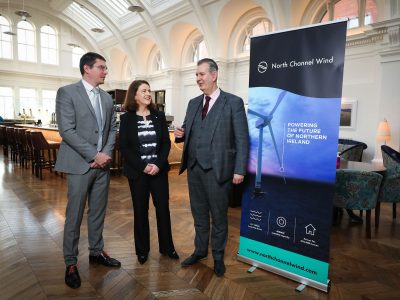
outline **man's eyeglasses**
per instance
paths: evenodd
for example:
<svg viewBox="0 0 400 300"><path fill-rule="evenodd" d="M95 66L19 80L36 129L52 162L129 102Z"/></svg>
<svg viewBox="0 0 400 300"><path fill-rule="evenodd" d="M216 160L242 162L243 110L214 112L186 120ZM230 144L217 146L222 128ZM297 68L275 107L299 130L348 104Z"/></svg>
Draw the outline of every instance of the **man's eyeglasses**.
<svg viewBox="0 0 400 300"><path fill-rule="evenodd" d="M108 71L108 67L103 65L99 65L101 66L93 66L95 67L104 72L104 71Z"/></svg>

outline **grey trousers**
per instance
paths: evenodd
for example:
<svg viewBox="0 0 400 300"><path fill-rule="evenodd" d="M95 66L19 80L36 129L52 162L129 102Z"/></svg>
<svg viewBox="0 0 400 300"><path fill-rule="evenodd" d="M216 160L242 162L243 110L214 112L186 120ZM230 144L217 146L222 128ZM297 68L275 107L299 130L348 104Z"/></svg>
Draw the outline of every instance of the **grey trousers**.
<svg viewBox="0 0 400 300"><path fill-rule="evenodd" d="M91 169L83 175L67 174L68 188L68 201L66 211L66 216L64 228L63 251L66 266L77 263L77 258L79 253L78 246L80 235L80 228L84 212L87 198L88 204L87 220L88 230L88 238L90 255L97 255L103 250L104 244L102 233L103 231L108 195L110 176L109 171L100 169Z"/></svg>
<svg viewBox="0 0 400 300"><path fill-rule="evenodd" d="M227 216L228 210L229 198L233 185L230 179L222 184L217 182L213 169L204 170L196 163L193 168L188 168L188 183L191 209L194 220L195 232L195 249L194 254L204 256L208 254L208 248L210 232L210 212L211 214L212 227L211 230L211 242L212 254L215 260L224 260L224 250L227 242L228 232L228 220Z"/></svg>

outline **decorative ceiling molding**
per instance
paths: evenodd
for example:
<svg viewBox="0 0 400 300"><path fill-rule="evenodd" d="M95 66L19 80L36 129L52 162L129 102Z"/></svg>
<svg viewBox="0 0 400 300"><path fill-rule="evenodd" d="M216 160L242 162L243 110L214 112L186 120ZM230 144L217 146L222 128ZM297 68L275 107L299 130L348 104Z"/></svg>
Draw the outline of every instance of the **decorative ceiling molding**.
<svg viewBox="0 0 400 300"><path fill-rule="evenodd" d="M157 45L161 52L162 57L166 66L170 66L170 59L167 44L165 40L158 27L155 25L153 20L151 16L147 10L142 11L144 12L139 13L145 23L149 28L155 40ZM143 1L139 0L137 0L138 4L143 7L144 7Z"/></svg>
<svg viewBox="0 0 400 300"><path fill-rule="evenodd" d="M125 40L122 36L121 33L116 25L104 12L100 10L89 1L85 1L83 4L83 0L75 0L75 2L82 5L85 4L85 7L101 19L101 20L111 32L127 56L132 65L136 65L136 58L135 51L129 47ZM89 34L90 29L87 29L87 34Z"/></svg>
<svg viewBox="0 0 400 300"><path fill-rule="evenodd" d="M200 24L200 29L202 33L207 46L207 50L210 57L214 57L217 53L216 52L217 48L216 45L217 45L215 40L216 36L213 32L213 31L210 25L212 22L205 12L203 7L201 6L197 0L189 0L193 8L193 10L198 20L198 24Z"/></svg>
<svg viewBox="0 0 400 300"><path fill-rule="evenodd" d="M378 30L374 30L367 32L367 31L363 33L352 36L348 36L347 38L346 45L347 48L359 46L363 46L371 44L375 44L375 43L383 40L384 36L387 32L387 28L381 28Z"/></svg>
<svg viewBox="0 0 400 300"><path fill-rule="evenodd" d="M364 31L359 34L347 36L346 47L352 47L368 45L373 44L380 42L382 46L392 48L398 48L398 51L400 51L400 18L399 18L386 21L378 22L365 27Z"/></svg>

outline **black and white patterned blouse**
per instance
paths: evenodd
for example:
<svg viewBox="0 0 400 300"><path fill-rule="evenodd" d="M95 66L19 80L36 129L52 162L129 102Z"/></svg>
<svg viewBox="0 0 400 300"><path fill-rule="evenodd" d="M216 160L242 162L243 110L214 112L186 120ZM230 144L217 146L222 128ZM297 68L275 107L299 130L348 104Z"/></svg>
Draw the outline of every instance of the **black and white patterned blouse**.
<svg viewBox="0 0 400 300"><path fill-rule="evenodd" d="M156 132L154 128L153 117L152 115L146 116L146 120L145 122L142 116L138 116L138 138L140 146L140 152L141 158L144 162L149 163L154 163L157 158L156 149L157 143L156 136Z"/></svg>

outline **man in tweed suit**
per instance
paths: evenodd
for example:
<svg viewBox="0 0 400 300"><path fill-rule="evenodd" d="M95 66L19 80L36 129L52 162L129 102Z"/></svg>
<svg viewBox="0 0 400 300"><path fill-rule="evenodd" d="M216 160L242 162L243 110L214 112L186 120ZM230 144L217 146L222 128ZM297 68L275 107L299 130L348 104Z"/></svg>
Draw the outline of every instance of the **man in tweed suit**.
<svg viewBox="0 0 400 300"><path fill-rule="evenodd" d="M181 263L184 267L190 266L207 257L210 231L210 212L212 221L211 238L211 245L214 262L214 271L217 276L223 276L225 272L224 257L224 250L227 242L228 232L227 214L229 199L233 186L242 182L246 173L248 154L248 127L243 100L235 95L220 90L217 85L218 71L218 66L212 59L206 58L197 62L196 81L203 94L191 100L188 105L184 122L181 128L175 129L176 142L184 142L180 174L186 169L188 170L188 181L190 201L195 229L195 249L193 254Z"/></svg>
<svg viewBox="0 0 400 300"><path fill-rule="evenodd" d="M103 249L104 243L102 235L107 202L110 177L109 170L109 165L115 141L116 125L112 99L108 93L97 87L103 83L108 71L105 60L102 56L96 53L88 52L80 58L80 69L82 76L82 80L76 83L62 87L58 90L56 100L56 110L58 127L62 140L56 164L54 170L67 173L68 191L68 199L64 229L63 249L64 259L66 266L65 283L72 288L80 288L81 282L77 267L78 246L80 234L80 227L85 209L86 199L88 203L88 218L89 262L100 264L110 267L120 267L120 262L113 258L109 257Z"/></svg>

